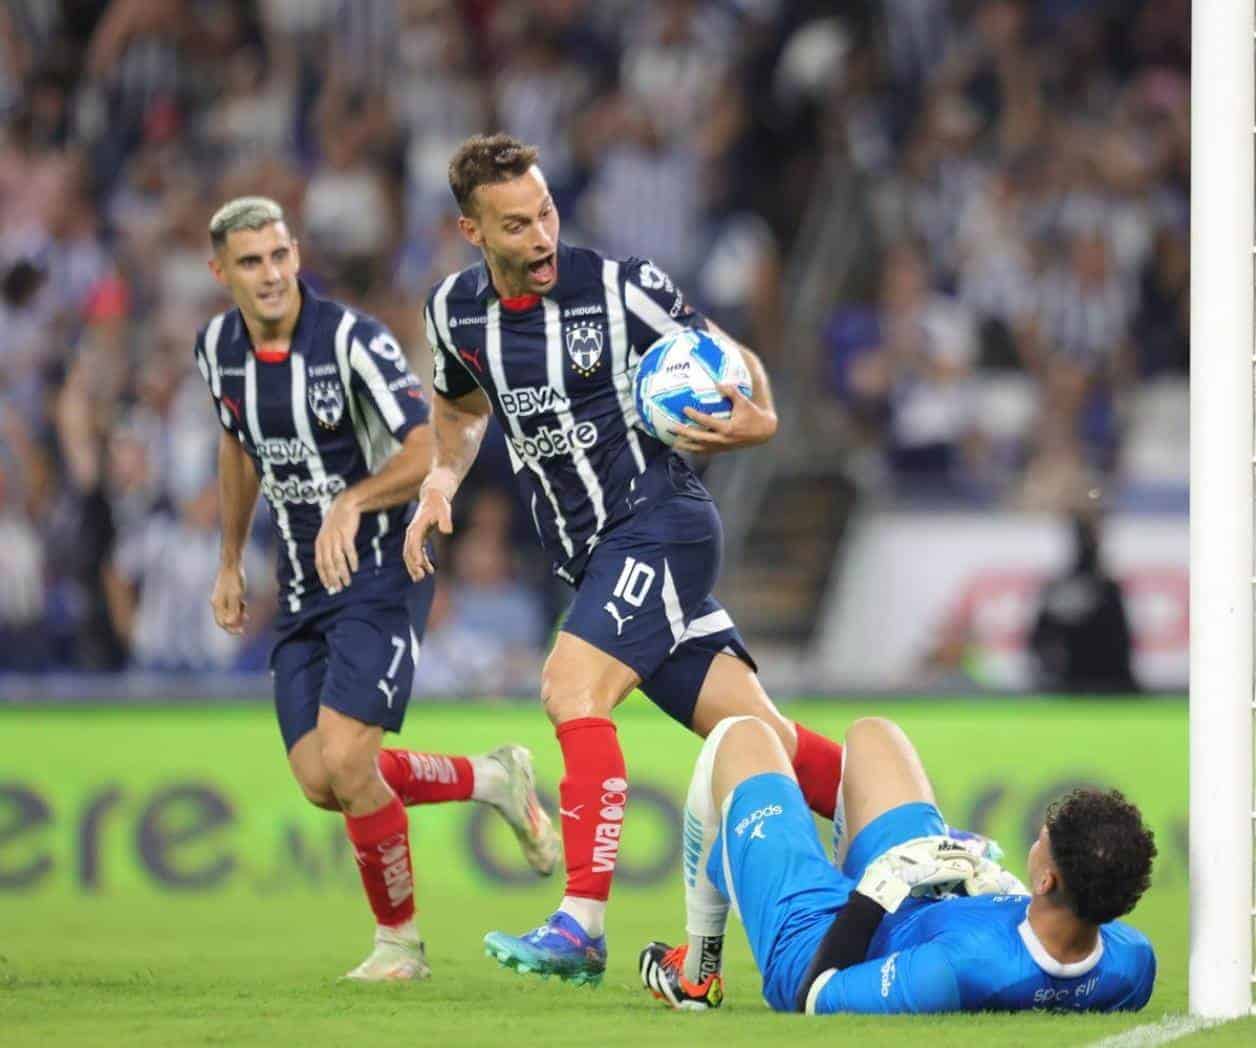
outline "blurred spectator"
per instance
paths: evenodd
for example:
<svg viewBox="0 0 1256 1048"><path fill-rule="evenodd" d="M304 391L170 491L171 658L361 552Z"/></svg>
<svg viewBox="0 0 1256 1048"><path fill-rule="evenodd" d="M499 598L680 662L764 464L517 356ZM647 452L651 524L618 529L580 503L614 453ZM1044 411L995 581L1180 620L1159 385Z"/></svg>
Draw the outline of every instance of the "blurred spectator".
<svg viewBox="0 0 1256 1048"><path fill-rule="evenodd" d="M257 156L282 153L291 148L294 137L294 101L291 95L294 85L279 78L275 71L268 72L264 56L258 49L242 49L229 59L223 94L207 115L206 133L208 144L221 151L225 163L239 163Z"/></svg>
<svg viewBox="0 0 1256 1048"><path fill-rule="evenodd" d="M1111 692L1129 693L1138 689L1131 670L1132 639L1119 584L1105 572L1100 562L1098 525L1090 517L1080 516L1073 519L1074 563L1066 572L1048 582L1042 590L1037 616L1028 643L1038 665L1040 686L1043 690L1076 694Z"/></svg>
<svg viewBox="0 0 1256 1048"><path fill-rule="evenodd" d="M1133 324L1133 342L1137 348L1139 373L1147 377L1163 374L1186 375L1189 369L1189 243L1184 231L1166 230L1161 232L1141 278L1139 309Z"/></svg>
<svg viewBox="0 0 1256 1048"><path fill-rule="evenodd" d="M851 407L877 429L884 427L891 466L897 479L919 490L922 484L939 484L947 488L962 483L963 446L972 418L968 384L978 345L971 317L962 304L930 290L923 262L916 250L900 245L889 252L883 266L877 305L840 312L828 330L832 383Z"/></svg>
<svg viewBox="0 0 1256 1048"><path fill-rule="evenodd" d="M121 538L107 573L107 591L111 620L117 634L129 648L131 664L145 669L174 670L229 669L239 656L242 641L217 628L208 599L218 571L219 553L216 478L212 477L179 506L178 515L152 514ZM250 587L249 601L250 627L267 621L275 603L273 584L268 586L269 566L252 545L245 551L245 571Z"/></svg>
<svg viewBox="0 0 1256 1048"><path fill-rule="evenodd" d="M923 1L884 4L878 18L886 36L844 62L831 105L840 147L867 176L866 203L878 246L889 255L904 241L922 244L919 298L954 296L968 312L980 349L965 359L966 382L954 387L949 416L934 388L923 399L895 398L901 376L881 347L884 310L834 302L820 349L843 418L877 457L899 496L941 490L963 502L997 497L1027 507L1070 512L1095 485L1115 483L1128 401L1140 376L1186 373L1189 251L1185 237L1189 152L1185 9L1182 0L1143 0L1125 5L1056 4L1045 0L990 0L970 5ZM949 417L949 439L917 442L926 453L904 487L904 434L924 420L938 432ZM858 258L848 287L870 280L875 251ZM962 444L967 478L955 484L956 448ZM957 391L966 387L977 393L963 405Z"/></svg>
<svg viewBox="0 0 1256 1048"><path fill-rule="evenodd" d="M504 646L493 635L476 633L465 628L453 617L452 597L450 586L439 577L416 669L414 687L419 694L489 697L519 690L522 680L507 676L511 666Z"/></svg>
<svg viewBox="0 0 1256 1048"><path fill-rule="evenodd" d="M47 660L47 643L42 629L45 610L43 546L32 522L17 498L2 461L0 461L0 576L5 582L0 588L0 670L35 670L44 668Z"/></svg>
<svg viewBox="0 0 1256 1048"><path fill-rule="evenodd" d="M475 522L462 533L455 547L453 563L454 594L453 599L453 621L460 627L475 633L495 636L507 652L523 655L536 653L546 639L546 626L541 603L536 594L519 581L512 564L508 515L502 515L491 522ZM481 503L487 497L504 502L499 495L481 496Z"/></svg>

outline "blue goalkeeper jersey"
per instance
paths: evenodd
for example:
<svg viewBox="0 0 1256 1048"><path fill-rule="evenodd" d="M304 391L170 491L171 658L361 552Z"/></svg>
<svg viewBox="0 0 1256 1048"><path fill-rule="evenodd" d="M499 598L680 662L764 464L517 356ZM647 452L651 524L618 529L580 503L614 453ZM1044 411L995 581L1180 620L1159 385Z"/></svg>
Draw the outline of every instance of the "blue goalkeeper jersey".
<svg viewBox="0 0 1256 1048"><path fill-rule="evenodd" d="M512 466L543 548L550 554L557 575L577 584L599 539L647 501L646 494L666 489L669 458L673 469L686 469L664 445L638 428L631 384L640 356L659 337L685 327L705 327L705 319L693 310L670 278L647 260L610 260L595 252L559 243L557 284L546 296L498 297L483 261L445 279L430 292L424 321L434 359L434 385L438 394L455 399L482 388L505 431Z"/></svg>
<svg viewBox="0 0 1256 1048"><path fill-rule="evenodd" d="M1090 957L1068 965L1054 960L1037 939L1027 921L1028 896L985 896L910 903L899 913L885 919L873 939L865 962L832 974L814 997L814 1013L904 1013L1031 1009L1107 1011L1138 1010L1146 1004L1155 981L1156 961L1151 945L1142 933L1120 921L1102 925L1098 945Z"/></svg>
<svg viewBox="0 0 1256 1048"><path fill-rule="evenodd" d="M420 385L393 336L380 323L335 301L319 297L303 282L299 282L302 303L287 354L274 355L255 350L238 308L216 316L196 335L195 360L209 388L222 427L240 442L254 464L271 513L279 545L280 624L302 620L336 602L352 601L369 589L402 592L407 582L401 555L408 504L364 514L355 540L360 564L352 585L333 597L321 585L314 563L314 543L328 508L339 493L379 470L411 430L428 422L429 408Z"/></svg>

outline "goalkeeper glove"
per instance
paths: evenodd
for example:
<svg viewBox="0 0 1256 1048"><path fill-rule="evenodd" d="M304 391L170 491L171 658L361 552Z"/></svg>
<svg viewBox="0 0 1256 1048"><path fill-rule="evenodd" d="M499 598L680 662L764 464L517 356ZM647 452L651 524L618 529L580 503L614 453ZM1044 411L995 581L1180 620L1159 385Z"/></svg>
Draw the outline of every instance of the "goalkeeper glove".
<svg viewBox="0 0 1256 1048"><path fill-rule="evenodd" d="M982 858L977 860L975 868L971 876L965 878L963 885L964 893L969 896L988 895L1028 895L1029 891L1016 876L990 860Z"/></svg>
<svg viewBox="0 0 1256 1048"><path fill-rule="evenodd" d="M875 901L888 913L894 913L909 895L935 894L944 890L956 890L976 873L978 860L962 845L943 835L917 838L891 848L869 864L855 890Z"/></svg>

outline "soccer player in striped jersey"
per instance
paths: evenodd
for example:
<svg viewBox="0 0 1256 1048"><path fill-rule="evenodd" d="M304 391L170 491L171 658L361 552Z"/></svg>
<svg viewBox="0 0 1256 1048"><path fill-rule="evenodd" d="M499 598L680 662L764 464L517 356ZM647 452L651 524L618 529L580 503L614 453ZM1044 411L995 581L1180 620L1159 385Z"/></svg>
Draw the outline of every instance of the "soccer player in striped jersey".
<svg viewBox="0 0 1256 1048"><path fill-rule="evenodd" d="M384 731L399 731L407 706L419 641L431 602L432 582L412 583L399 562L405 514L431 463L432 441L428 404L394 337L375 320L314 294L298 277L299 250L275 201L249 196L226 203L210 220L211 271L235 301L235 308L212 319L196 336L195 356L222 426L218 454L222 560L211 599L217 623L230 633L241 633L247 618L242 557L259 491L268 501L277 537L280 608L271 660L277 716L293 774L311 804L343 815L377 927L373 951L348 977L363 981L425 979L430 972L416 924L406 805L473 799L492 804L512 826L533 869L548 874L557 861L557 836L536 799L529 751L509 744L480 757L447 756L381 748Z"/></svg>
<svg viewBox="0 0 1256 1048"><path fill-rule="evenodd" d="M451 532L451 503L479 448L490 412L501 420L522 494L555 572L577 592L543 671L542 700L556 731L566 770L559 789L567 884L557 911L525 936L493 932L485 939L488 952L506 966L584 983L600 982L606 962L604 920L630 788L611 713L638 686L663 710L701 737L729 714L755 714L774 726L813 808L831 819L840 775L840 746L781 716L759 683L755 665L729 615L711 596L723 552L720 519L710 496L682 458L638 428L632 398L633 369L652 341L679 328L708 326L665 272L644 259L613 260L559 240L559 219L533 149L504 134L472 137L457 150L448 169L462 233L483 255L482 261L439 282L428 299L424 319L435 363L434 462L405 540L406 563L416 581L433 570L424 545L432 528ZM735 408L727 421L696 413L678 447L708 453L751 446L770 440L778 427L768 378L756 354L742 348L754 380L753 400L729 388Z"/></svg>
<svg viewBox="0 0 1256 1048"><path fill-rule="evenodd" d="M1087 1011L1140 1010L1150 999L1156 976L1156 954L1144 934L1117 919L1131 912L1148 887L1156 847L1138 809L1115 790L1076 789L1052 804L1026 859L1029 885L949 836L919 756L907 736L891 721L868 717L852 724L845 737L846 762L841 790L846 832L830 860L821 846L811 814L776 734L759 719L730 718L711 731L697 760L686 802L685 897L690 942L722 938L730 905L740 917L763 980L762 994L772 1009L812 1014L1046 1010ZM724 994L718 963L695 973L688 947L653 942L640 955L643 986L674 1009L699 1010L720 1006Z"/></svg>

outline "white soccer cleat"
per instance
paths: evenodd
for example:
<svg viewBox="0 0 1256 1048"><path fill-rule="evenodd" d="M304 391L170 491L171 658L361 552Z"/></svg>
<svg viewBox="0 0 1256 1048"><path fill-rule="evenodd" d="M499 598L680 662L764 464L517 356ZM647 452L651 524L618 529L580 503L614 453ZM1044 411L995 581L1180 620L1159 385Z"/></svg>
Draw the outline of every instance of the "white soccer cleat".
<svg viewBox="0 0 1256 1048"><path fill-rule="evenodd" d="M520 745L506 744L486 754L486 759L497 762L505 771L506 783L500 794L489 801L499 812L514 832L529 866L539 875L549 876L559 861L561 849L559 837L537 796L530 750Z"/></svg>
<svg viewBox="0 0 1256 1048"><path fill-rule="evenodd" d="M343 976L344 980L364 982L414 981L430 979L431 971L426 959L424 943L420 940L396 936L381 927L376 933L374 947L371 953L363 962Z"/></svg>

